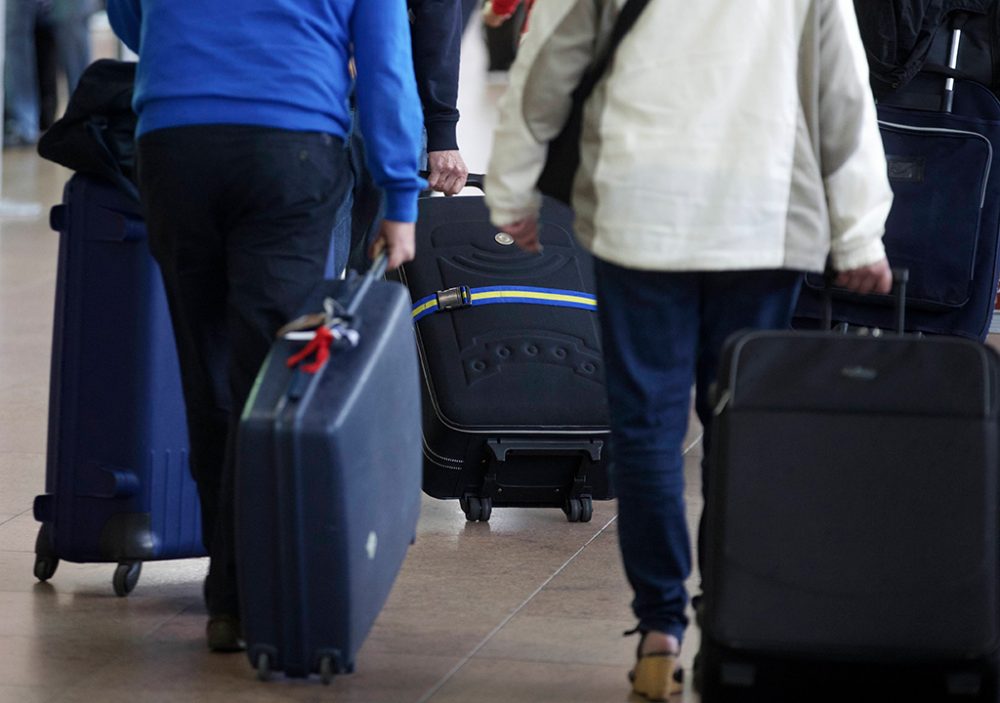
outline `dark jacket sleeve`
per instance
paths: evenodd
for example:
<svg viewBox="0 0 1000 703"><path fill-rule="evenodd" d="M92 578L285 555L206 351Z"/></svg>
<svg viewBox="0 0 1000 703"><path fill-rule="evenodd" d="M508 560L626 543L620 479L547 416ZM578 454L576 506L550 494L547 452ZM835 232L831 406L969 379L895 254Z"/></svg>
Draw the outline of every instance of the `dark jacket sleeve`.
<svg viewBox="0 0 1000 703"><path fill-rule="evenodd" d="M412 21L411 33L412 37L414 66L427 134L427 151L457 150L456 126L459 118L457 103L461 41L462 35L461 0L408 0Z"/></svg>

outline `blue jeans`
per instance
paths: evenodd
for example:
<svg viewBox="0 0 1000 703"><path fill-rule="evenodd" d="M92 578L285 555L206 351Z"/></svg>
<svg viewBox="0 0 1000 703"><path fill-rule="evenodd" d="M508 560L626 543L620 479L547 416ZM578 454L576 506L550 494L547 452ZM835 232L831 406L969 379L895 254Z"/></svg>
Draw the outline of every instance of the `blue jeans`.
<svg viewBox="0 0 1000 703"><path fill-rule="evenodd" d="M703 272L668 273L636 271L597 260L595 266L611 419L612 478L619 503L619 539L626 575L634 591L633 609L642 631L658 630L682 639L687 623L685 612L688 599L684 584L691 571L691 549L684 501L683 440L687 431L692 383L696 389L696 411L705 429L704 442L707 457L711 433L710 387L715 382L722 345L733 332L750 328L788 328L803 276L791 271Z"/></svg>
<svg viewBox="0 0 1000 703"><path fill-rule="evenodd" d="M38 139L40 110L35 39L35 24L52 24L60 63L67 77L68 91L72 93L83 71L90 61L90 42L86 14L77 12L51 17L46 4L36 0L8 0L6 5L5 60L5 111L7 115L6 132L26 142L34 142Z"/></svg>

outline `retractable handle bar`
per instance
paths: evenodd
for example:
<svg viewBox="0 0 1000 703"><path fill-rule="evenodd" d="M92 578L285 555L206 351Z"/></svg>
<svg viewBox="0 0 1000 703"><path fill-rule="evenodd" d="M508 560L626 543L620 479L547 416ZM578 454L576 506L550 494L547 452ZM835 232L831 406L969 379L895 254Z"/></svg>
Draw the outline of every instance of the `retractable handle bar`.
<svg viewBox="0 0 1000 703"><path fill-rule="evenodd" d="M909 270L905 268L892 268L893 284L892 292L894 299L894 314L896 331L900 334L905 333L905 321L906 291L909 278ZM822 329L830 330L832 326L834 281L837 274L829 268L824 275L823 310Z"/></svg>

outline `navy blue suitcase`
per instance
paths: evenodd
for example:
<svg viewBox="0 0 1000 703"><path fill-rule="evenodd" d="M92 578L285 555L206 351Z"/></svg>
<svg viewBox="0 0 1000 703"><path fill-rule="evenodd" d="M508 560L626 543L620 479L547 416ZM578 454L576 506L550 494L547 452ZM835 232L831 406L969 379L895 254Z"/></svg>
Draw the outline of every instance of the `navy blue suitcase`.
<svg viewBox="0 0 1000 703"><path fill-rule="evenodd" d="M878 104L878 116L895 200L887 222L884 242L891 265L908 268L911 274L907 299L907 331L953 335L983 341L990 329L1000 274L1000 162L1000 101L988 88L970 81L957 80L948 98L950 111L941 110L943 76L922 73L898 95L894 95ZM840 291L834 305L834 320L858 326L892 329L892 296L861 297ZM822 276L807 275L796 313L796 326L811 327L822 315Z"/></svg>
<svg viewBox="0 0 1000 703"><path fill-rule="evenodd" d="M181 384L173 333L159 270L150 253L138 204L104 181L77 174L66 185L63 204L52 209L52 227L60 233L60 242L51 367L46 492L35 499L34 516L42 524L36 542L35 576L42 581L51 578L60 560L75 562L118 562L113 581L116 594L125 595L134 588L143 561L204 556L197 490L188 468L188 443Z"/></svg>
<svg viewBox="0 0 1000 703"><path fill-rule="evenodd" d="M241 420L238 440L236 501L237 563L243 627L250 661L264 680L273 669L294 678L319 673L327 683L333 674L352 672L356 655L384 603L415 535L421 496L421 443L419 369L413 342L409 297L403 286L375 279L375 270L360 280L326 281L304 308L310 311L326 310L336 339L324 363L322 346L313 357L315 331L285 334L274 345L259 374ZM295 364L295 354L310 356Z"/></svg>
<svg viewBox="0 0 1000 703"><path fill-rule="evenodd" d="M483 197L421 198L417 232L417 257L395 273L411 292L417 344L424 378L424 492L441 499L458 498L468 521L489 521L494 507L561 507L570 522L589 522L595 501L614 497L608 474L608 414L591 255L576 243L572 228L572 209L546 196L540 215L543 254L522 252L510 237L491 225ZM472 175L468 184L482 188L482 176Z"/></svg>

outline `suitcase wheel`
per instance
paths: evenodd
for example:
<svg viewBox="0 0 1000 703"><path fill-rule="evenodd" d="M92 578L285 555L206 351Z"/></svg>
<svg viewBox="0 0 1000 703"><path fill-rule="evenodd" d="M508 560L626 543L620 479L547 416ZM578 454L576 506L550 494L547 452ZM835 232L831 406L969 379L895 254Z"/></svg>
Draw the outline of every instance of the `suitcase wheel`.
<svg viewBox="0 0 1000 703"><path fill-rule="evenodd" d="M323 656L320 660L320 674L321 680L324 685L330 685L333 679L334 672L333 659L329 656Z"/></svg>
<svg viewBox="0 0 1000 703"><path fill-rule="evenodd" d="M468 494L460 498L460 505L468 521L473 522L481 521L488 522L491 516L492 510L492 498L480 498L477 496Z"/></svg>
<svg viewBox="0 0 1000 703"><path fill-rule="evenodd" d="M256 667L257 679L265 683L270 679L271 673L271 664L269 654L262 652L257 656Z"/></svg>
<svg viewBox="0 0 1000 703"><path fill-rule="evenodd" d="M115 594L120 597L125 597L134 590L139 578L142 567L142 561L124 562L119 564L116 568L112 581Z"/></svg>
<svg viewBox="0 0 1000 703"><path fill-rule="evenodd" d="M591 497L585 497L578 498L569 498L563 506L563 510L566 515L569 522L591 522L593 511L593 505Z"/></svg>
<svg viewBox="0 0 1000 703"><path fill-rule="evenodd" d="M54 557L37 555L34 566L34 574L35 578L42 582L49 580L55 573L59 564L59 559Z"/></svg>

